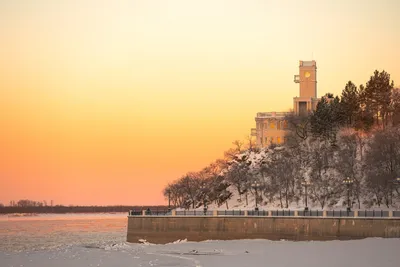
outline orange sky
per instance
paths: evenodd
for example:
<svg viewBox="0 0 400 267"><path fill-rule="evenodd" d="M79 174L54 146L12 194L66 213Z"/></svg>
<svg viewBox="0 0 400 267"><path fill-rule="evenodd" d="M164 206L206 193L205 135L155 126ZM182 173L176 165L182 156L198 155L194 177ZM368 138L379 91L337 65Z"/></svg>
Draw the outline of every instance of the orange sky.
<svg viewBox="0 0 400 267"><path fill-rule="evenodd" d="M400 45L399 1L340 0L274 1L261 0L243 1L228 0L176 1L151 0L135 1L43 1L2 0L0 4L0 203L26 198L36 200L53 200L55 204L110 204L166 204L161 192L164 186L188 171L196 171L223 155L233 140L244 139L254 125L255 113L262 111L285 111L292 107L292 98L298 94L298 86L292 82L298 70L298 61L316 59L318 68L318 94L339 93L349 79L358 84L366 82L375 69L389 71L396 84L400 84Z"/></svg>

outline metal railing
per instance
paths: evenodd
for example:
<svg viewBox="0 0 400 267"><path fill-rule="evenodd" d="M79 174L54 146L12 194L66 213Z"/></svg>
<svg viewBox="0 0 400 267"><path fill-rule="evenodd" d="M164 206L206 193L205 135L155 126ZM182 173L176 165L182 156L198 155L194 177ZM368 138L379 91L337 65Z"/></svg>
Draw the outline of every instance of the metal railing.
<svg viewBox="0 0 400 267"><path fill-rule="evenodd" d="M217 216L243 216L245 215L245 211L239 210L224 210L222 211L218 210L217 212Z"/></svg>
<svg viewBox="0 0 400 267"><path fill-rule="evenodd" d="M276 217L343 217L366 218L400 218L400 210L394 210L390 211L384 210L356 210L354 211L340 210L281 210L276 210L205 210L145 210L141 211L137 210L132 210L129 212L129 216L253 216Z"/></svg>
<svg viewBox="0 0 400 267"><path fill-rule="evenodd" d="M213 212L211 210L209 211L191 210L185 210L181 211L176 211L176 216L213 216Z"/></svg>

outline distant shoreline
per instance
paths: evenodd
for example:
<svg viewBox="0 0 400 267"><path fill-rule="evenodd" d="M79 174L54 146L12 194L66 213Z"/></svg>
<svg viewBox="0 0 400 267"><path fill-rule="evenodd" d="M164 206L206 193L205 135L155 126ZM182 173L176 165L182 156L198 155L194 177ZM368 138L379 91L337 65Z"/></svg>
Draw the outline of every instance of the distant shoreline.
<svg viewBox="0 0 400 267"><path fill-rule="evenodd" d="M10 206L0 207L0 214L45 214L43 213L51 214L51 213L55 214L78 213L118 213L125 212L127 213L131 210L135 210L140 211L145 209L158 210L166 210L169 208L166 206L105 206L63 206L49 206L27 207L12 207Z"/></svg>

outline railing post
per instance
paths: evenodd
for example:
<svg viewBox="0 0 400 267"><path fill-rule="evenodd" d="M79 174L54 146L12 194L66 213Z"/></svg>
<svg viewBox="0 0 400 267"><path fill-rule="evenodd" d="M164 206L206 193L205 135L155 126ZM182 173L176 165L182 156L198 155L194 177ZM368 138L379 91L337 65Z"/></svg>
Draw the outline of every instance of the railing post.
<svg viewBox="0 0 400 267"><path fill-rule="evenodd" d="M271 217L272 215L272 211L270 209L268 212L268 216Z"/></svg>
<svg viewBox="0 0 400 267"><path fill-rule="evenodd" d="M388 217L393 217L393 211L391 210L389 210Z"/></svg>
<svg viewBox="0 0 400 267"><path fill-rule="evenodd" d="M176 216L176 210L174 210L176 209L172 210L171 216Z"/></svg>
<svg viewBox="0 0 400 267"><path fill-rule="evenodd" d="M298 211L296 209L294 212L294 217L298 217Z"/></svg>
<svg viewBox="0 0 400 267"><path fill-rule="evenodd" d="M213 216L218 216L218 214L217 210L213 210L212 212Z"/></svg>
<svg viewBox="0 0 400 267"><path fill-rule="evenodd" d="M323 210L322 216L325 217L327 217L327 211L325 210Z"/></svg>
<svg viewBox="0 0 400 267"><path fill-rule="evenodd" d="M358 210L354 210L354 217L358 217Z"/></svg>
<svg viewBox="0 0 400 267"><path fill-rule="evenodd" d="M248 216L248 210L245 210L244 212L244 216Z"/></svg>
<svg viewBox="0 0 400 267"><path fill-rule="evenodd" d="M146 210L142 210L142 216L146 216Z"/></svg>

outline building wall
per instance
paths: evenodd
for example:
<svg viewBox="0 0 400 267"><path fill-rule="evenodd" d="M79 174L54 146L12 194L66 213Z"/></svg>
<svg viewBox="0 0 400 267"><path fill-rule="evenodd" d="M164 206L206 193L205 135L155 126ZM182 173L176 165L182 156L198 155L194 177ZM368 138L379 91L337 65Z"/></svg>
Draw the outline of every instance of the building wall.
<svg viewBox="0 0 400 267"><path fill-rule="evenodd" d="M284 119L284 117L276 117L264 118L256 117L256 142L257 146L262 147L267 146L271 144L280 144L284 142L287 127L287 123Z"/></svg>
<svg viewBox="0 0 400 267"><path fill-rule="evenodd" d="M396 238L400 238L400 219L396 218L385 219L351 218L311 218L303 217L299 218L289 217L252 217L242 216L238 217L230 216L207 217L203 216L185 216L181 217L177 216L130 216L128 219L127 242L137 243L140 239L144 239L151 243L155 243L162 244L175 241L179 239L186 239L190 241L217 240L248 239L263 239L278 240L282 239L295 240L312 240L357 239L369 237Z"/></svg>

